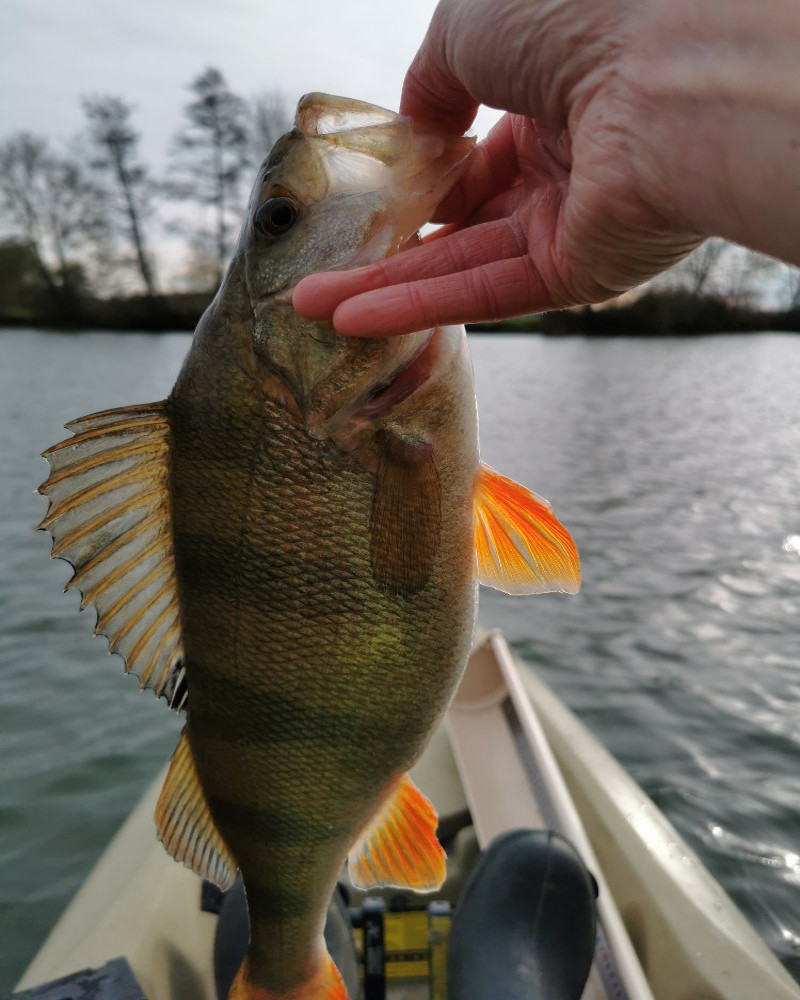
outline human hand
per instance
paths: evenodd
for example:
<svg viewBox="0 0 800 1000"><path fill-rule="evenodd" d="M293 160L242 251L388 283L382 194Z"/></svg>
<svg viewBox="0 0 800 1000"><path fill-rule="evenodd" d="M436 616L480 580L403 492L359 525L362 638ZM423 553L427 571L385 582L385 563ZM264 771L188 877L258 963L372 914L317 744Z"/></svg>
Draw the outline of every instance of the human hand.
<svg viewBox="0 0 800 1000"><path fill-rule="evenodd" d="M631 33L629 4L623 1L562 4L521 0L442 0L405 82L401 110L425 129L459 134L471 124L479 102L510 110L475 151L468 169L433 218L449 224L426 239L425 245L361 269L315 275L300 282L293 297L296 310L311 319L331 318L339 333L363 336L397 334L443 323L485 320L603 300L636 285L676 262L702 239L658 193L658 178L646 174L653 156L640 158L642 101L634 91L636 73L620 55L620 40Z"/></svg>
<svg viewBox="0 0 800 1000"><path fill-rule="evenodd" d="M434 220L449 223L422 246L360 270L309 276L298 284L293 301L298 312L313 319L331 319L339 333L366 336L408 332L440 323L484 320L602 300L635 285L671 265L707 236L718 235L800 266L800 198L796 195L800 162L800 25L794 0L540 0L442 0L405 81L401 109L424 128L459 134L472 122L479 102L510 112L478 148L464 176L440 207Z"/></svg>

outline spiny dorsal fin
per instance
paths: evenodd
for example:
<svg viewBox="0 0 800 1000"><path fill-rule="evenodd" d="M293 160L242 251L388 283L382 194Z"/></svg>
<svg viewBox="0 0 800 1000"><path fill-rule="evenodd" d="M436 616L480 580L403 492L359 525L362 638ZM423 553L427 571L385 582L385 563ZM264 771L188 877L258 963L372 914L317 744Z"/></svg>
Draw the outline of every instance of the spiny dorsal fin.
<svg viewBox="0 0 800 1000"><path fill-rule="evenodd" d="M571 536L554 516L548 503L520 485L499 474L485 463L481 463L474 499L475 531L478 579L482 584L515 595L546 593L554 591L576 593L581 585L578 553Z"/></svg>
<svg viewBox="0 0 800 1000"><path fill-rule="evenodd" d="M212 820L198 777L185 727L172 758L169 770L156 807L156 825L159 839L174 859L185 864L197 874L212 881L224 890L230 888L235 879L236 864Z"/></svg>
<svg viewBox="0 0 800 1000"><path fill-rule="evenodd" d="M51 556L67 559L76 570L66 587L78 589L82 595L81 608L94 604L98 618L95 633L109 637L109 650L122 654L126 670L139 676L142 688L153 688L157 697L166 696L172 707L182 708L187 693L181 665L182 651L168 487L170 430L164 402L97 412L67 424L75 435L44 452L52 470L49 478L38 490L49 498L49 510L39 527L48 530L54 541Z"/></svg>
<svg viewBox="0 0 800 1000"><path fill-rule="evenodd" d="M429 892L438 889L444 881L446 872L446 857L435 833L438 819L434 808L406 773L359 837L349 855L349 876L354 886L364 889L381 886L393 886L412 889L418 892Z"/></svg>

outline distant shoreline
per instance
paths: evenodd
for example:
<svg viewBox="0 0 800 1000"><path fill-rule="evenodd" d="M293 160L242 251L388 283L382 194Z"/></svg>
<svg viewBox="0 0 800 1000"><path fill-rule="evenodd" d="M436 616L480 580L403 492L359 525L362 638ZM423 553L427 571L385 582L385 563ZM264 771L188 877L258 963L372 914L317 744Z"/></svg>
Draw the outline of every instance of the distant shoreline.
<svg viewBox="0 0 800 1000"><path fill-rule="evenodd" d="M537 333L551 335L616 336L687 336L720 333L742 333L769 330L779 332L800 332L800 307L788 310L761 310L737 305L716 297L698 297L685 292L649 292L630 302L550 312L491 323L467 324L467 330L477 333ZM156 332L193 331L214 292L171 294L151 298L140 296L111 299L85 298L71 303L69 309L25 310L0 308L0 328L25 327L72 331L79 330L103 330L113 332Z"/></svg>
<svg viewBox="0 0 800 1000"><path fill-rule="evenodd" d="M800 307L789 310L763 310L734 304L712 296L700 297L681 291L648 292L624 304L612 304L543 313L533 316L501 321L493 324L476 324L468 327L472 332L493 333L536 332L549 335L617 336L688 336L729 333L752 333L766 330L795 333L800 332Z"/></svg>

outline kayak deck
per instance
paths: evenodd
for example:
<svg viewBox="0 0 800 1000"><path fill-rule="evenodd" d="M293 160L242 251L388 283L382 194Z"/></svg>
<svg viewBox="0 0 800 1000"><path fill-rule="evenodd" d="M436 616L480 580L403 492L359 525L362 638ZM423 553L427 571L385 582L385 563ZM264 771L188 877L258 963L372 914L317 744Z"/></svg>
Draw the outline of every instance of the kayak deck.
<svg viewBox="0 0 800 1000"><path fill-rule="evenodd" d="M598 915L601 931L584 1000L677 1000L692 997L731 1000L800 1000L800 989L674 829L624 770L542 681L514 659L501 635L493 631L479 641L447 718L412 773L415 781L434 802L440 817L439 835L448 850L448 878L436 898L455 904L481 849L503 831L522 828L560 830L574 844L599 883ZM213 961L217 916L201 907L202 883L190 870L172 861L157 840L152 817L165 772L159 776L115 836L16 986L20 990L125 956L148 1000L216 1000ZM387 996L393 1000L432 1000L426 964L420 963L416 977L395 978L388 963ZM394 889L369 895L391 900L396 909L401 893ZM426 907L430 898L407 894L408 906ZM386 928L413 923L386 913ZM364 895L351 890L351 905L359 907Z"/></svg>

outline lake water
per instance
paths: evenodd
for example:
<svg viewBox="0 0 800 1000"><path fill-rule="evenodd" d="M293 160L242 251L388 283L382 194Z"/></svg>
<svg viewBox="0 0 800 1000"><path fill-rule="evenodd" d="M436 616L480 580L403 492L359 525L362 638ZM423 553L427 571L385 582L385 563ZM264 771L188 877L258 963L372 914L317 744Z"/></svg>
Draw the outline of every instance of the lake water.
<svg viewBox="0 0 800 1000"><path fill-rule="evenodd" d="M675 824L796 978L800 976L800 337L767 335L651 340L473 336L484 459L549 498L581 550L584 582L581 595L511 599L488 591L481 594L481 622L503 628L515 647L587 722ZM176 743L181 721L122 674L120 659L105 655L105 641L91 638L93 613L77 614L78 595L59 593L70 572L66 563L48 560L49 538L33 530L46 505L33 491L48 468L37 453L63 437L64 421L100 408L159 399L168 392L189 342L187 335L74 335L3 331L0 335L0 754L0 993L8 991L104 846Z"/></svg>

